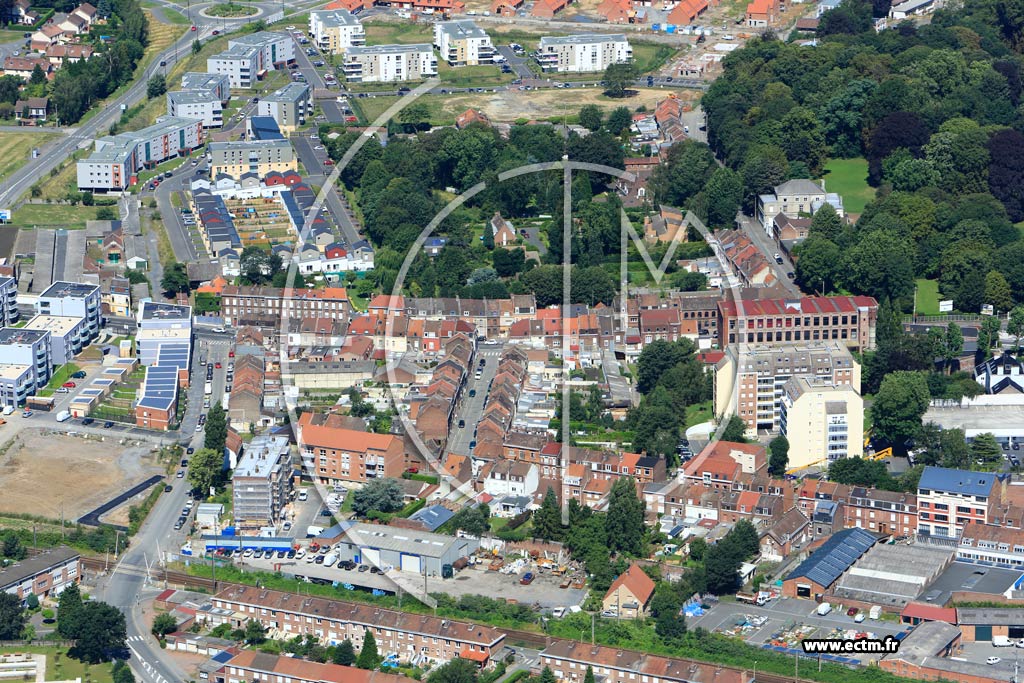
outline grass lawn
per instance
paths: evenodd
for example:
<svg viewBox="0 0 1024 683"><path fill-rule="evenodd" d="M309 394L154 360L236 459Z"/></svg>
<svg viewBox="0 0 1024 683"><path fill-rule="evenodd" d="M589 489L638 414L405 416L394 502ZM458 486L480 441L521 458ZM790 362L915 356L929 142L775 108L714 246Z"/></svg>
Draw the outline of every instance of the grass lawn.
<svg viewBox="0 0 1024 683"><path fill-rule="evenodd" d="M57 227L71 229L83 229L87 220L95 220L98 207L91 207L76 205L24 204L13 213L12 224L21 227Z"/></svg>
<svg viewBox="0 0 1024 683"><path fill-rule="evenodd" d="M30 30L23 31L13 30L0 30L0 42L6 43L21 40L25 40L24 34Z"/></svg>
<svg viewBox="0 0 1024 683"><path fill-rule="evenodd" d="M56 370L45 388L36 393L42 396L52 396L55 389L61 387L65 382L69 381L72 375L80 370L78 366L72 363L67 363Z"/></svg>
<svg viewBox="0 0 1024 683"><path fill-rule="evenodd" d="M33 148L41 146L53 138L57 137L57 133L49 134L10 132L0 133L0 178L8 178L19 168L29 160Z"/></svg>
<svg viewBox="0 0 1024 683"><path fill-rule="evenodd" d="M688 407L686 411L686 429L708 421L713 418L713 408L710 400Z"/></svg>
<svg viewBox="0 0 1024 683"><path fill-rule="evenodd" d="M364 25L366 36L366 44L371 45L386 44L433 43L433 34L429 25L404 22L399 23L395 22L379 23L367 21Z"/></svg>
<svg viewBox="0 0 1024 683"><path fill-rule="evenodd" d="M826 164L826 173L824 177L827 191L839 193L842 197L846 213L858 214L862 213L866 204L874 199L875 191L867 184L868 162L862 158L853 159L835 159Z"/></svg>
<svg viewBox="0 0 1024 683"><path fill-rule="evenodd" d="M647 73L660 67L676 54L677 50L672 46L659 43L636 41L629 41L633 49L634 64L640 73Z"/></svg>
<svg viewBox="0 0 1024 683"><path fill-rule="evenodd" d="M95 665L88 665L68 657L66 648L47 647L39 645L31 645L0 649L2 653L25 652L46 655L46 680L71 680L78 679L90 681L90 683L112 683L111 665L107 664Z"/></svg>
<svg viewBox="0 0 1024 683"><path fill-rule="evenodd" d="M190 22L187 17L172 9L159 4L150 0L145 0L141 3L143 7L149 9L160 8L164 10L163 15L168 21L168 23L178 25L188 25Z"/></svg>
<svg viewBox="0 0 1024 683"><path fill-rule="evenodd" d="M516 76L512 73L502 73L499 66L487 65L457 67L451 67L445 62L439 60L438 69L438 76L443 83L456 87L487 87L507 84Z"/></svg>
<svg viewBox="0 0 1024 683"><path fill-rule="evenodd" d="M916 313L923 315L939 315L939 297L938 284L937 280L919 279L916 282L917 289L916 300Z"/></svg>

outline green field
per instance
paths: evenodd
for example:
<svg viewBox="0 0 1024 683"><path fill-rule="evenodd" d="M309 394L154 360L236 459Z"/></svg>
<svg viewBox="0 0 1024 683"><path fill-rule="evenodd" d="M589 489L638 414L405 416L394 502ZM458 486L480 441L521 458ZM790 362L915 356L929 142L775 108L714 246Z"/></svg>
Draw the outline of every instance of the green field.
<svg viewBox="0 0 1024 683"><path fill-rule="evenodd" d="M0 179L4 179L9 177L30 159L32 149L41 146L58 135L49 133L43 134L31 132L2 132L0 136Z"/></svg>
<svg viewBox="0 0 1024 683"><path fill-rule="evenodd" d="M423 43L433 43L433 32L427 24L417 24L405 22L401 23L376 23L366 22L364 26L367 45Z"/></svg>
<svg viewBox="0 0 1024 683"><path fill-rule="evenodd" d="M110 664L88 665L68 657L66 648L47 647L39 645L0 648L1 653L30 653L46 655L46 680L70 680L79 679L93 683L112 683L112 673Z"/></svg>
<svg viewBox="0 0 1024 683"><path fill-rule="evenodd" d="M75 205L39 204L24 204L14 212L11 223L20 227L54 227L72 229L81 229L85 227L86 220L95 220L98 207L91 207Z"/></svg>
<svg viewBox="0 0 1024 683"><path fill-rule="evenodd" d="M842 196L845 212L849 214L858 214L862 213L866 204L874 199L875 191L867 184L868 164L866 160L861 158L853 159L834 159L826 164L825 184L827 191L838 193Z"/></svg>
<svg viewBox="0 0 1024 683"><path fill-rule="evenodd" d="M923 315L939 315L939 292L937 280L919 279L916 282L916 313Z"/></svg>

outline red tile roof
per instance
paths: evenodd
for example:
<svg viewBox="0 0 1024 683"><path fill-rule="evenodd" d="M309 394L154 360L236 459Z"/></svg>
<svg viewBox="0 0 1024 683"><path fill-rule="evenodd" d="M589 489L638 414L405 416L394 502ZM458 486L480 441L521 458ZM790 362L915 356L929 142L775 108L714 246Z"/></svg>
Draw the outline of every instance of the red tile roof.
<svg viewBox="0 0 1024 683"><path fill-rule="evenodd" d="M606 595L610 595L616 591L620 586L626 588L642 605L646 605L655 590L655 583L642 569L639 565L634 563L630 566L628 570L619 575L611 585Z"/></svg>

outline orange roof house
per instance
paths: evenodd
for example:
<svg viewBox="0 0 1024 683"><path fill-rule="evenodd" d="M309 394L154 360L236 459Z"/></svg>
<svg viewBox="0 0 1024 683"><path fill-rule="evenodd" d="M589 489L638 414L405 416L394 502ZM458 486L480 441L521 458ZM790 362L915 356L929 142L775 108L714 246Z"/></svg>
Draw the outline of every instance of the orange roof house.
<svg viewBox="0 0 1024 683"><path fill-rule="evenodd" d="M604 0L597 8L597 12L609 23L631 23L636 15L629 0Z"/></svg>
<svg viewBox="0 0 1024 683"><path fill-rule="evenodd" d="M224 287L228 285L228 281L222 276L218 276L206 284L202 285L196 289L196 293L210 293L216 295L220 295Z"/></svg>
<svg viewBox="0 0 1024 683"><path fill-rule="evenodd" d="M667 23L679 25L691 24L703 13L708 9L709 5L708 0L682 0L669 14L667 18Z"/></svg>
<svg viewBox="0 0 1024 683"><path fill-rule="evenodd" d="M522 5L525 0L492 0L491 7L491 12L496 16L515 16L517 11Z"/></svg>
<svg viewBox="0 0 1024 683"><path fill-rule="evenodd" d="M373 4L371 0L333 0L323 9L328 10L344 9L351 12L355 12L360 10L370 8Z"/></svg>
<svg viewBox="0 0 1024 683"><path fill-rule="evenodd" d="M457 117L455 123L457 129L462 129L474 123L479 123L485 125L490 126L490 121L484 112L472 109L468 109Z"/></svg>
<svg viewBox="0 0 1024 683"><path fill-rule="evenodd" d="M534 5L531 15L535 17L549 19L554 18L555 14L564 9L569 4L567 0L537 0Z"/></svg>
<svg viewBox="0 0 1024 683"><path fill-rule="evenodd" d="M655 583L638 565L634 563L614 581L603 599L603 609L607 611L615 611L620 618L635 618L646 614L646 608L655 590Z"/></svg>
<svg viewBox="0 0 1024 683"><path fill-rule="evenodd" d="M772 26L776 21L778 13L778 4L777 0L753 0L747 5L746 18L746 23L749 28L766 28Z"/></svg>

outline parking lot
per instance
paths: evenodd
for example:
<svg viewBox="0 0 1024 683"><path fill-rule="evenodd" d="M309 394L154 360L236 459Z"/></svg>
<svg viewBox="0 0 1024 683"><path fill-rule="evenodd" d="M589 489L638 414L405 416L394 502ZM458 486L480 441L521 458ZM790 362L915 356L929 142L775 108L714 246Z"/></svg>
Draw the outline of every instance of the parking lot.
<svg viewBox="0 0 1024 683"><path fill-rule="evenodd" d="M869 620L857 624L852 617L847 616L845 607L833 603L833 610L823 617L816 614L817 604L811 601L788 598L779 598L762 607L734 602L721 602L700 616L687 619L691 628L699 627L740 637L752 644L760 646L769 643L792 645L786 642L788 634L798 634L804 638L832 638L841 637L839 631L865 632L877 639L903 631L908 627L893 621Z"/></svg>
<svg viewBox="0 0 1024 683"><path fill-rule="evenodd" d="M989 642L971 642L962 644L961 652L954 656L976 664L986 664L989 657L998 657L1000 661L989 666L993 669L993 674L998 676L998 672L1003 672L1008 680L1013 680L1013 675L1015 662L1024 654L1024 650L1015 646L1005 647L995 647Z"/></svg>
<svg viewBox="0 0 1024 683"><path fill-rule="evenodd" d="M469 595L481 595L506 599L547 609L581 604L586 596L586 589L560 588L561 577L548 572L540 572L530 585L520 584L520 574L505 575L478 565L457 572L453 579L442 579L436 576L426 577L426 592L443 592L454 596ZM333 583L346 584L371 589L375 588L393 592L396 586L387 576L375 574L368 570L345 569L336 565L330 567L308 562L307 557L291 559L275 557L269 559L239 558L234 561L245 568L272 571Z"/></svg>

